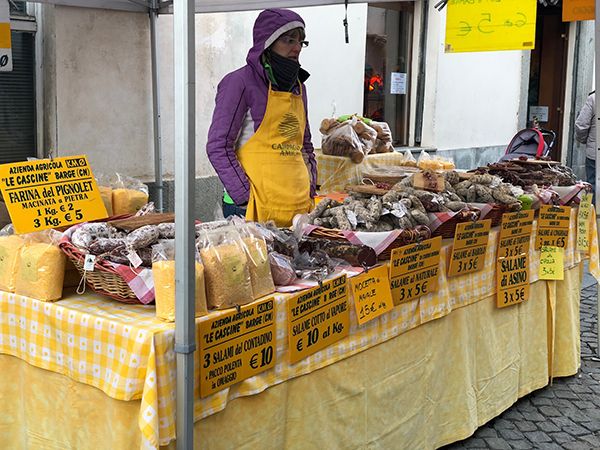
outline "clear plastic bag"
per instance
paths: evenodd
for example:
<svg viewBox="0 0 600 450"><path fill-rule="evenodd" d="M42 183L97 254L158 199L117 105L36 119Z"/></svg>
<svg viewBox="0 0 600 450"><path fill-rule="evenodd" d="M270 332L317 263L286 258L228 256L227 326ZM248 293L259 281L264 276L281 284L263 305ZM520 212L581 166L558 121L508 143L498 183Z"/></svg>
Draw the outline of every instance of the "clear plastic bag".
<svg viewBox="0 0 600 450"><path fill-rule="evenodd" d="M404 161L402 165L416 167L417 165L417 161L410 150L406 149L403 154L404 158Z"/></svg>
<svg viewBox="0 0 600 450"><path fill-rule="evenodd" d="M218 309L227 308L238 305L239 306L252 302L254 298L247 255L239 233L234 226L229 225L213 229L200 229L197 244L201 259L204 265L208 309Z"/></svg>
<svg viewBox="0 0 600 450"><path fill-rule="evenodd" d="M442 157L435 155L430 155L424 150L420 153L417 165L418 167L423 170L441 171L454 170L456 165L450 159Z"/></svg>
<svg viewBox="0 0 600 450"><path fill-rule="evenodd" d="M97 184L101 197L107 211L109 217L113 215L112 193L111 180L106 176L102 174L96 174L96 180Z"/></svg>
<svg viewBox="0 0 600 450"><path fill-rule="evenodd" d="M23 236L25 243L21 248L18 258L15 285L15 293L43 301L54 301L62 298L62 293L65 270L66 257L57 245L62 234L52 230L47 230L42 232L34 233Z"/></svg>
<svg viewBox="0 0 600 450"><path fill-rule="evenodd" d="M374 148L376 143L377 135L377 131L367 124L361 120L357 119L352 121L354 130L355 130L360 140L363 145L363 154L368 155Z"/></svg>
<svg viewBox="0 0 600 450"><path fill-rule="evenodd" d="M353 118L332 129L329 134L324 134L322 142L322 148L323 154L335 156L348 156L355 163L360 163L364 158L365 154L364 146L353 127L358 119Z"/></svg>
<svg viewBox="0 0 600 450"><path fill-rule="evenodd" d="M156 315L159 319L171 322L175 322L175 259L174 240L161 240L159 243L152 246L152 273L154 282ZM204 265L200 262L196 260L195 267L195 318L208 314L205 288Z"/></svg>
<svg viewBox="0 0 600 450"><path fill-rule="evenodd" d="M389 125L385 122L381 122L371 121L370 125L377 133L373 150L374 153L386 153L390 152L394 150L393 145L393 141L391 131Z"/></svg>
<svg viewBox="0 0 600 450"><path fill-rule="evenodd" d="M240 233L248 261L248 265L250 273L253 294L255 299L265 296L275 291L275 287L272 277L268 254L267 246L264 238L254 223L244 223L236 225Z"/></svg>
<svg viewBox="0 0 600 450"><path fill-rule="evenodd" d="M143 183L137 179L116 173L111 185L112 189L112 207L114 215L130 214L134 214L144 206L148 201L148 187Z"/></svg>
<svg viewBox="0 0 600 450"><path fill-rule="evenodd" d="M270 266L274 284L278 286L285 286L293 284L296 279L297 279L295 271L292 265L291 258L276 252L272 252L268 254Z"/></svg>

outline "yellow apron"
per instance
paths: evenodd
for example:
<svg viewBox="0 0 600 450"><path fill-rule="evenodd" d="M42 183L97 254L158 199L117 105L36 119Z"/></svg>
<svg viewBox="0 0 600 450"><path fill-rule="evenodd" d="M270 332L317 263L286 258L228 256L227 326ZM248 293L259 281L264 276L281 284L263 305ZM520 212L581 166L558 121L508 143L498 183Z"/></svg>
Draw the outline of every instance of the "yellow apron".
<svg viewBox="0 0 600 450"><path fill-rule="evenodd" d="M295 215L310 211L312 204L310 196L310 175L302 153L306 117L301 93L297 95L287 92L273 91L270 86L264 118L256 132L239 150L238 158L249 179L250 185L250 195L245 219L260 222L272 220L280 227L290 226Z"/></svg>

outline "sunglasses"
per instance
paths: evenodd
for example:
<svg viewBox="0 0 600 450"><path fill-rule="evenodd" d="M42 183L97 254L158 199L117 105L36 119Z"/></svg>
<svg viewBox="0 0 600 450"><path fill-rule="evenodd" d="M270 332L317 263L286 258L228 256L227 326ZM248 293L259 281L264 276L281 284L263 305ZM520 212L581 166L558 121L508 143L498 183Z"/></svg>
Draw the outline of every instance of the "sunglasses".
<svg viewBox="0 0 600 450"><path fill-rule="evenodd" d="M309 41L303 40L301 41L297 39L291 37L285 36L281 36L278 40L290 47L295 47L293 46L299 45L303 48L307 47L309 45Z"/></svg>

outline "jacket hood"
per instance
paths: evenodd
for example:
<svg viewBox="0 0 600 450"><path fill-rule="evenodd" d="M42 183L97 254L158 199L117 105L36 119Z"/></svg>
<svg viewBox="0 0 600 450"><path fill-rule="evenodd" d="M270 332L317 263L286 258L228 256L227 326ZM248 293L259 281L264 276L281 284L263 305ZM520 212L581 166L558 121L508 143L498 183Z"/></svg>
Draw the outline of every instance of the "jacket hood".
<svg viewBox="0 0 600 450"><path fill-rule="evenodd" d="M305 28L305 24L302 18L296 13L290 10L284 9L266 9L259 14L254 24L253 33L253 47L249 50L246 61L256 72L264 76L264 71L260 59L263 52L283 34L295 28Z"/></svg>

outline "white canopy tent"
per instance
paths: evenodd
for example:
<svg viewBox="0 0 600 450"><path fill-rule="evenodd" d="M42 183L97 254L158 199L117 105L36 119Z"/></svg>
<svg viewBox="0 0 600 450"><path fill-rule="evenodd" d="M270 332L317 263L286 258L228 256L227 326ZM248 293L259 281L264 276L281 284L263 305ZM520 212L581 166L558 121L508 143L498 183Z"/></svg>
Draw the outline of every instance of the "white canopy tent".
<svg viewBox="0 0 600 450"><path fill-rule="evenodd" d="M303 7L350 3L367 3L363 0L315 0L251 0L247 1L227 0L196 0L193 4L195 13L228 12L254 10L260 10L266 8L280 8ZM68 6L83 7L118 10L134 12L145 12L156 11L160 13L173 13L173 0L164 1L140 0L31 0L36 2ZM398 1L399 0L378 0L377 3L385 2Z"/></svg>
<svg viewBox="0 0 600 450"><path fill-rule="evenodd" d="M175 350L177 357L177 381L176 416L177 449L193 449L193 414L194 370L193 353L196 349L194 312L195 304L195 229L194 225L195 183L195 28L194 13L222 12L331 5L336 4L366 3L360 0L250 0L246 1L226 0L175 0L171 1L149 0L33 0L34 2L67 6L116 10L149 14L150 29L154 130L155 177L158 190L157 205L162 210L162 154L160 144L160 104L158 88L158 52L156 28L156 19L159 14L174 14L174 92L175 155L176 297ZM376 3L398 1L394 0L378 0Z"/></svg>
<svg viewBox="0 0 600 450"><path fill-rule="evenodd" d="M188 449L193 447L193 398L194 376L193 354L195 350L194 291L195 277L194 250L195 232L194 228L195 180L195 29L194 13L200 13L240 11L279 7L302 7L338 4L365 3L365 0L251 0L245 1L229 0L32 0L36 2L66 6L106 9L145 13L149 14L151 25L153 103L154 107L155 167L159 198L157 204L162 208L162 177L159 123L158 70L156 20L159 13L174 13L175 141L175 205L176 227L176 300L175 351L177 355L177 449ZM600 31L598 14L596 20L596 74L600 58ZM597 158L596 207L600 210L600 158ZM596 11L600 11L600 0L596 0ZM395 0L377 0L377 3L390 2ZM597 76L596 89L600 87Z"/></svg>

